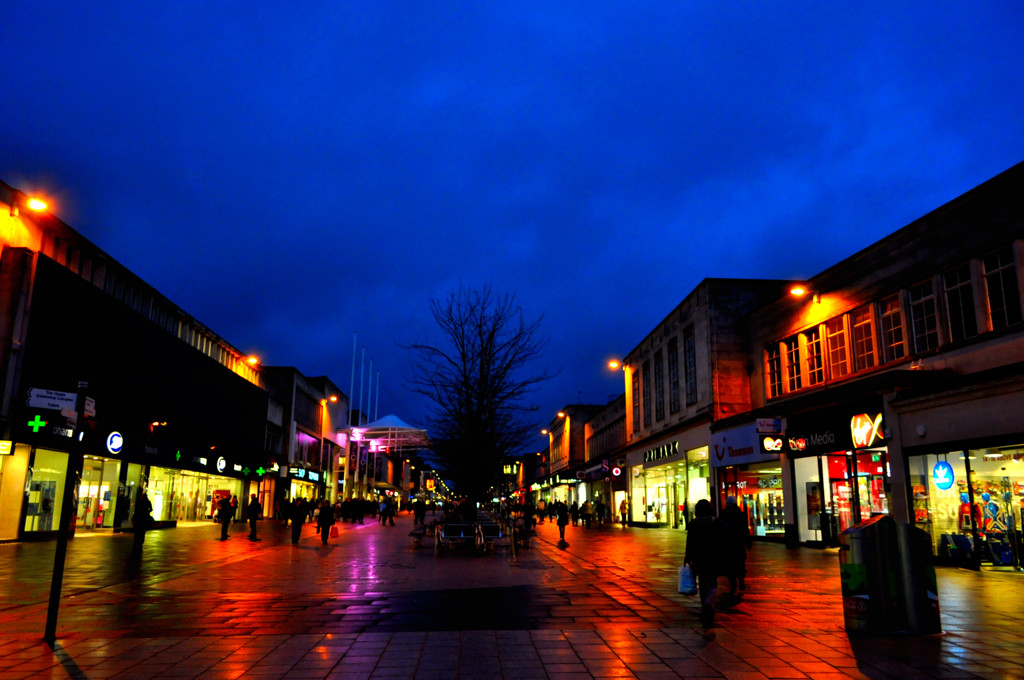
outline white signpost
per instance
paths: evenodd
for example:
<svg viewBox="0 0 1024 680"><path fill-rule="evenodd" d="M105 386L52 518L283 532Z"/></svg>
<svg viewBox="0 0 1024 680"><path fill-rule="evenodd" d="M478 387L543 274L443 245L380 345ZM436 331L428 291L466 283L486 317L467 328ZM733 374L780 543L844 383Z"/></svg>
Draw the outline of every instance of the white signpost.
<svg viewBox="0 0 1024 680"><path fill-rule="evenodd" d="M39 408L43 409L74 412L76 403L76 394L72 393L36 388L28 389L29 396L25 403L31 408ZM91 397L87 397L84 412L86 416L95 417L95 402Z"/></svg>

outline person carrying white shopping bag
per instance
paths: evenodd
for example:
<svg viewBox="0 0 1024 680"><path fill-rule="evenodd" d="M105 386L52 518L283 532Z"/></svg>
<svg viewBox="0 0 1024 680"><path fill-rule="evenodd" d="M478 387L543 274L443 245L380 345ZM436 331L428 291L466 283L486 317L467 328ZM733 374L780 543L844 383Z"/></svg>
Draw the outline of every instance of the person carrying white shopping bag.
<svg viewBox="0 0 1024 680"><path fill-rule="evenodd" d="M714 517L712 506L708 500L702 499L695 505L695 518L689 522L687 530L687 542L684 557L684 566L689 565L697 580L698 594L701 601L702 624L709 628L714 622L716 588L718 577L721 571L721 560L724 543L724 533L721 523Z"/></svg>

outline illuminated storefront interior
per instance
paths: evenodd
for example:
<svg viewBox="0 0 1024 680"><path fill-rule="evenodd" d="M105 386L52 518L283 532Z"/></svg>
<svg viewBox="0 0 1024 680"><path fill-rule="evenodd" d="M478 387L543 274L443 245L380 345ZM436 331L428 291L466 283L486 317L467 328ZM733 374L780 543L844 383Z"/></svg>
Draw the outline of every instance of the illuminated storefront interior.
<svg viewBox="0 0 1024 680"><path fill-rule="evenodd" d="M632 500L629 512L629 521L663 525L675 528L685 528L687 523L693 516L693 505L700 499L710 499L708 447L704 446L686 451L675 460L646 468L637 464L630 469ZM616 511L621 497L615 499Z"/></svg>
<svg viewBox="0 0 1024 680"><path fill-rule="evenodd" d="M913 498L914 524L931 535L935 554L945 558L955 557L958 551L967 551L976 545L980 548L977 555L981 562L996 567L1011 567L1023 563L1019 529L1024 523L1024 444L1019 445L913 456L909 458L909 481Z"/></svg>

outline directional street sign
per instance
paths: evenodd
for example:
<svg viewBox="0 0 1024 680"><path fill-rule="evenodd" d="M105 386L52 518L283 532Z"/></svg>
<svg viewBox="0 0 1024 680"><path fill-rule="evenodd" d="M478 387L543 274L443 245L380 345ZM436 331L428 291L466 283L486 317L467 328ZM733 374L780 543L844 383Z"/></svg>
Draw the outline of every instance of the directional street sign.
<svg viewBox="0 0 1024 680"><path fill-rule="evenodd" d="M76 393L65 392L35 388L28 389L29 395L26 401L27 407L62 411L67 410L74 411L76 403ZM86 397L85 415L95 418L95 402L92 398Z"/></svg>

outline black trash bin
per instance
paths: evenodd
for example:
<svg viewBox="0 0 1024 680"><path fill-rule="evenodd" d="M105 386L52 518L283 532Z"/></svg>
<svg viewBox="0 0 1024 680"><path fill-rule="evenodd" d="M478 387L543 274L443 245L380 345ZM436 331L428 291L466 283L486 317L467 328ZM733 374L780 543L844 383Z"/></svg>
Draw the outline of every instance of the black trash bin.
<svg viewBox="0 0 1024 680"><path fill-rule="evenodd" d="M933 560L932 541L930 535L926 531L908 524L898 523L896 527L896 534L901 560L901 591L907 632L919 634L935 634L941 632L941 625L936 574Z"/></svg>
<svg viewBox="0 0 1024 680"><path fill-rule="evenodd" d="M879 515L846 529L839 534L839 559L845 624L848 633L885 633L903 628L904 619L899 591L900 569L895 520L886 515Z"/></svg>

